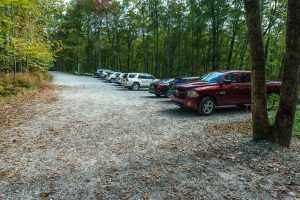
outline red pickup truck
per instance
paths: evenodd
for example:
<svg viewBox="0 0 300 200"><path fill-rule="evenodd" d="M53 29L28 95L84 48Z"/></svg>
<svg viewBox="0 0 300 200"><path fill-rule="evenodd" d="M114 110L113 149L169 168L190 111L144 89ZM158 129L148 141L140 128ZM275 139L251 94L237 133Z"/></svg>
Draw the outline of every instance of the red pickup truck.
<svg viewBox="0 0 300 200"><path fill-rule="evenodd" d="M251 104L251 71L219 71L217 72L211 72L205 75L198 81L190 83L178 85L173 92L171 99L172 102L181 107L185 108L189 108L197 110L199 114L204 115L209 115L214 111L215 107L219 106L232 105L244 105ZM267 81L266 84L267 94L280 94L281 82L277 81Z"/></svg>

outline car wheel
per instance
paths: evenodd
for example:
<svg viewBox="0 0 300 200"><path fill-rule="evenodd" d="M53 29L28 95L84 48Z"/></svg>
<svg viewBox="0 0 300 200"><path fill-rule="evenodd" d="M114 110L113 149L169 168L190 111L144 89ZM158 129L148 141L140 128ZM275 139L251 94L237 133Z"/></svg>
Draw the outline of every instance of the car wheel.
<svg viewBox="0 0 300 200"><path fill-rule="evenodd" d="M209 97L205 97L199 102L198 107L198 113L201 115L207 116L214 112L215 107L215 103L213 98Z"/></svg>
<svg viewBox="0 0 300 200"><path fill-rule="evenodd" d="M139 83L133 83L132 88L134 91L138 91L140 87Z"/></svg>
<svg viewBox="0 0 300 200"><path fill-rule="evenodd" d="M115 79L113 78L109 81L112 83L116 82L115 81Z"/></svg>

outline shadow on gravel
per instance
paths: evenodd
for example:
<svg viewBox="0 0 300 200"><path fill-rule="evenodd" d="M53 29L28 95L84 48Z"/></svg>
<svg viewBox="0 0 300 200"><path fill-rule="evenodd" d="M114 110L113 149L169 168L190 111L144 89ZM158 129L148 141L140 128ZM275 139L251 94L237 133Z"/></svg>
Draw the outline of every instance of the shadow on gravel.
<svg viewBox="0 0 300 200"><path fill-rule="evenodd" d="M158 97L154 95L149 94L151 95L147 96L142 96L139 98L152 99L171 99L169 97L163 96Z"/></svg>
<svg viewBox="0 0 300 200"><path fill-rule="evenodd" d="M165 109L158 111L158 113L174 118L174 117L178 118L187 117L199 117L199 116L197 112L193 110L189 110L180 108L168 108L170 109Z"/></svg>
<svg viewBox="0 0 300 200"><path fill-rule="evenodd" d="M131 91L126 88L122 87L117 87L115 88L114 89L114 90L119 91Z"/></svg>
<svg viewBox="0 0 300 200"><path fill-rule="evenodd" d="M170 117L207 117L205 116L201 116L196 112L198 111L188 109L178 108L169 108L171 109L166 109L159 111L161 114L166 115ZM214 112L211 116L224 115L224 114L228 115L240 113L239 114L250 112L243 108L237 107L219 107L221 108L216 108ZM166 101L160 101L160 103L170 103L172 102Z"/></svg>
<svg viewBox="0 0 300 200"><path fill-rule="evenodd" d="M170 100L166 98L166 100L162 100L156 101L159 103L171 105L173 105L173 104Z"/></svg>

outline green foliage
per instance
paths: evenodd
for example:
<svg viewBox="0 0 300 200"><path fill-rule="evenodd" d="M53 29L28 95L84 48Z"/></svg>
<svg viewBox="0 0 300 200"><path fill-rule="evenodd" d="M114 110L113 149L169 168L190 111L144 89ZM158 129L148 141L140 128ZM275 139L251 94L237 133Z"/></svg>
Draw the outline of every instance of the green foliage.
<svg viewBox="0 0 300 200"><path fill-rule="evenodd" d="M279 104L280 96L276 94L273 94L269 96L267 100L268 104L268 108L269 107L271 112L269 114L269 119L271 124L274 124L275 120L275 118L276 112L279 106ZM298 136L300 136L300 105L297 105L297 107L294 122L293 135Z"/></svg>
<svg viewBox="0 0 300 200"><path fill-rule="evenodd" d="M279 105L280 96L278 94L272 93L272 94L268 96L267 100L267 104L268 110L272 111L273 109L273 111L278 109Z"/></svg>
<svg viewBox="0 0 300 200"><path fill-rule="evenodd" d="M294 129L293 134L297 136L300 136L300 105L297 106L296 116L295 114Z"/></svg>
<svg viewBox="0 0 300 200"><path fill-rule="evenodd" d="M29 0L1 0L0 5L0 71L8 73L16 71L19 72L38 72L47 70L53 63L54 59L54 54L56 47L49 39L50 35L56 24L55 16L62 13L62 0L51 0L45 1L39 0L35 1Z"/></svg>
<svg viewBox="0 0 300 200"><path fill-rule="evenodd" d="M245 20L242 1L235 0L231 1L219 0L181 0L177 1L147 0L134 1L130 0L118 1L103 0L101 4L96 0L76 1L74 0L68 8L66 15L61 19L61 23L53 39L61 42L62 46L57 55L57 68L63 71L84 73L89 72L94 72L96 68L107 68L120 71L142 71L152 73L158 77L193 75L198 76L210 70L239 69L250 69L248 45ZM286 13L286 1L265 0L263 6L263 26L266 54L268 78L278 79L284 50Z"/></svg>

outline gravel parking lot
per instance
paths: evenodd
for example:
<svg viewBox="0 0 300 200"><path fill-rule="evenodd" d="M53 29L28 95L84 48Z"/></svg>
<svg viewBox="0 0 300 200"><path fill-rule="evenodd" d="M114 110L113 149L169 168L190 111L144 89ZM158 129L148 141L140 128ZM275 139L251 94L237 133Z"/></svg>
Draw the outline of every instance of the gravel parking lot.
<svg viewBox="0 0 300 200"><path fill-rule="evenodd" d="M168 98L157 98L146 90L134 92L113 84L107 83L96 78L76 76L54 72L54 84L62 86L54 92L59 97L55 102L37 103L28 108L28 112L35 112L34 116L30 119L12 126L1 133L0 184L0 199L148 199L261 199L300 198L299 141L294 139L291 150L287 151L277 146L264 143L252 143L248 134L224 131L220 134L207 127L226 123L235 125L250 118L250 112L239 108L229 108L217 109L213 115L206 117L199 116L196 112L183 110L172 104Z"/></svg>

